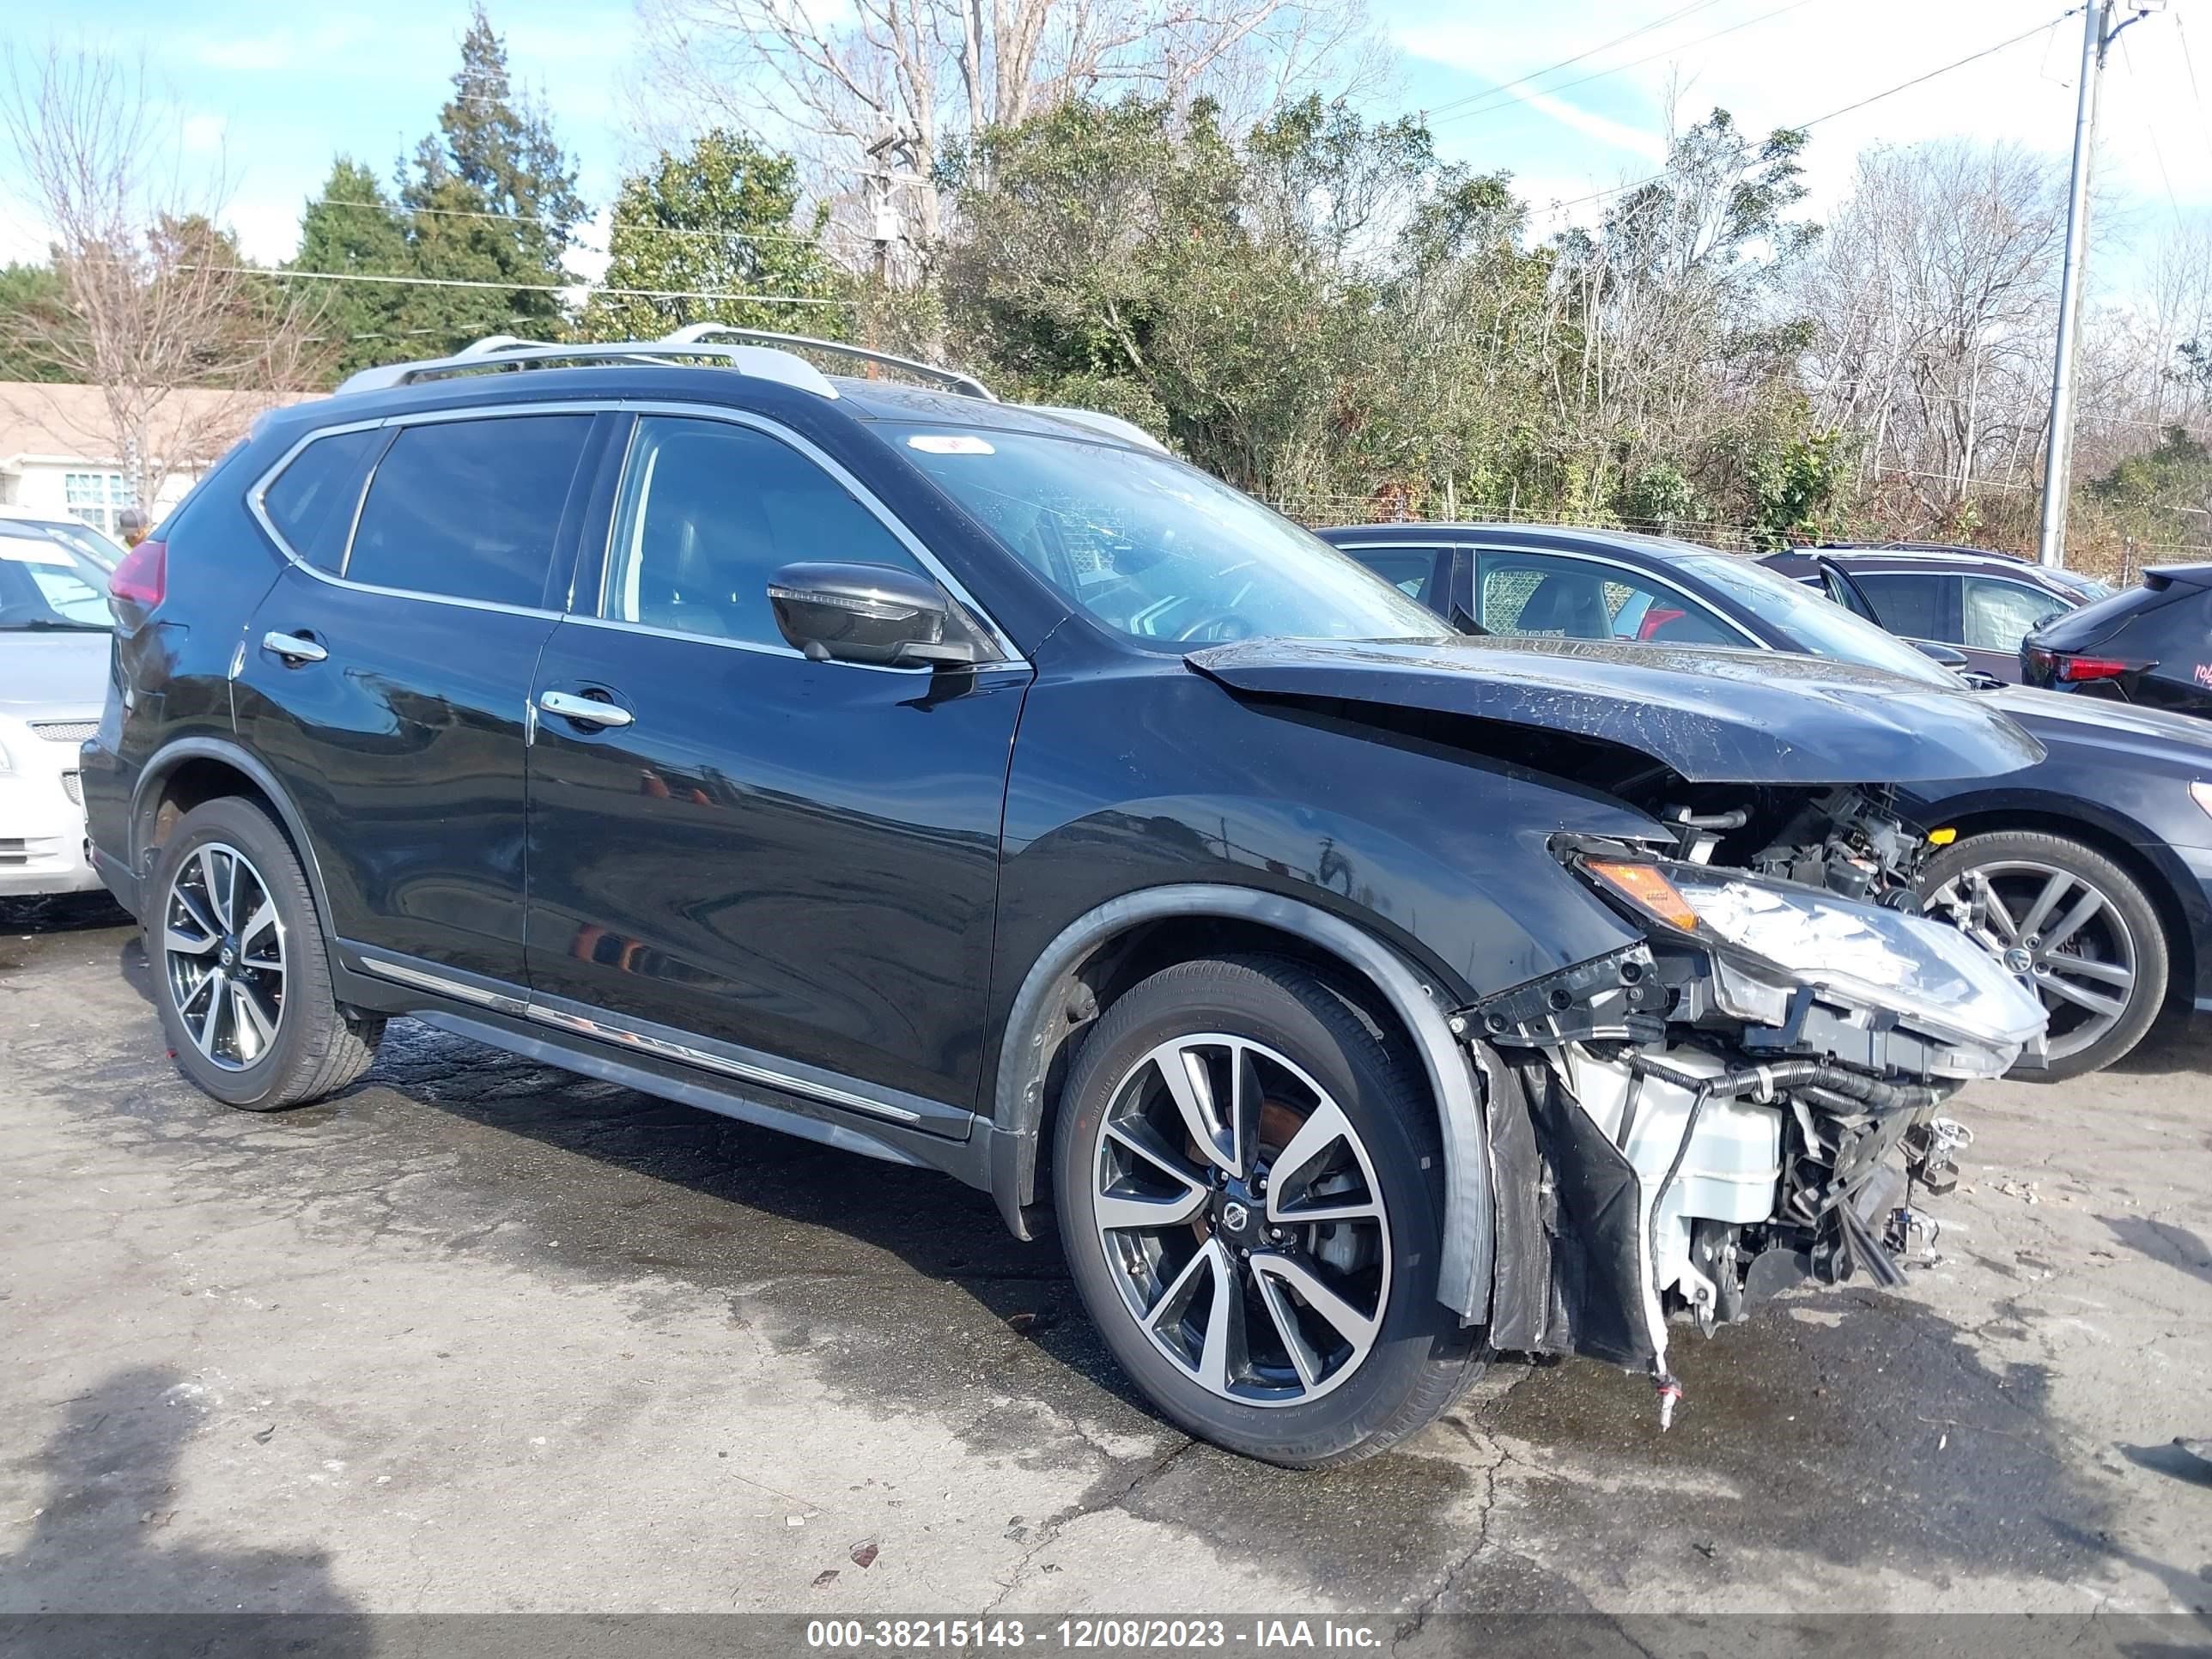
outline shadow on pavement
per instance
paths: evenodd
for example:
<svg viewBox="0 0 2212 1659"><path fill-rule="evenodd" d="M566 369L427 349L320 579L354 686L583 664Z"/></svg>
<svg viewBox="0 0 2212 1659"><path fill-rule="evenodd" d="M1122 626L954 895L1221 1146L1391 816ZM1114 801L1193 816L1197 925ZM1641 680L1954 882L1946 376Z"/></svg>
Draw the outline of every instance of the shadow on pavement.
<svg viewBox="0 0 2212 1659"><path fill-rule="evenodd" d="M2106 1069L2118 1075L2155 1076L2212 1071L2212 1016L2176 1010L2160 1018L2140 1045Z"/></svg>
<svg viewBox="0 0 2212 1659"><path fill-rule="evenodd" d="M2206 1284L2212 1284L2212 1249L2197 1233L2187 1228L2144 1216L2098 1216L2118 1243L2147 1257L2172 1267Z"/></svg>
<svg viewBox="0 0 2212 1659"><path fill-rule="evenodd" d="M119 1626L79 1616L99 1613L351 1613L356 1610L332 1581L328 1555L314 1548L264 1545L228 1549L187 1540L207 1527L235 1525L233 1518L195 1516L179 1480L179 1453L200 1418L191 1386L172 1370L148 1367L119 1370L70 1403L60 1429L27 1462L46 1489L26 1539L12 1554L0 1555L0 1627L24 1644L16 1650L45 1654L112 1652L124 1628L149 1641L161 1641L161 1621ZM364 1653L365 1644L317 1642L318 1656Z"/></svg>
<svg viewBox="0 0 2212 1659"><path fill-rule="evenodd" d="M136 925L132 917L105 890L91 892L28 897L0 897L0 941L12 943L15 937ZM0 946L0 956L4 956L4 946Z"/></svg>
<svg viewBox="0 0 2212 1659"><path fill-rule="evenodd" d="M1190 1528L1229 1553L1302 1559L1311 1572L1393 1586L1407 1559L1468 1548L1457 1505L1498 1475L1492 1459L1509 1443L1540 1459L1515 1511L1515 1532L1625 1577L1658 1549L1692 1582L1729 1583L1743 1553L1784 1544L1842 1564L1906 1558L1956 1571L1999 1567L2065 1581L2091 1564L2033 1518L2102 1523L2105 1504L2075 1476L2047 1413L2047 1376L2039 1366L1993 1364L1966 1332L1911 1297L1854 1290L1808 1296L1705 1340L1680 1328L1674 1352L1690 1400L1672 1434L1657 1432L1649 1380L1582 1361L1528 1371L1516 1359L1498 1362L1509 1389L1455 1415L1467 1453L1444 1455L1455 1430L1448 1422L1428 1452L1301 1475L1194 1447L1137 1479L1115 1475L1118 1506ZM1006 1401L980 1422L951 1411L957 1431L1000 1456L1047 1455L1040 1404L1079 1417L1115 1417L1110 1397L1152 1415L1097 1338L1053 1239L1025 1246L1008 1237L990 1200L939 1175L866 1160L501 1056L397 1022L371 1081L434 1110L506 1133L466 1137L458 1203L474 1214L505 1214L556 1240L564 1271L665 1272L732 1291L731 1308L781 1351L810 1358L830 1386L874 1410L973 1402L979 1376ZM1522 1607L1582 1605L1536 1548L1507 1593ZM567 1162L517 1153L514 1136L688 1190L659 1194L627 1182L580 1182ZM946 1309L943 1287L955 1287L1024 1341L1006 1342ZM911 1271L886 1273L884 1253Z"/></svg>

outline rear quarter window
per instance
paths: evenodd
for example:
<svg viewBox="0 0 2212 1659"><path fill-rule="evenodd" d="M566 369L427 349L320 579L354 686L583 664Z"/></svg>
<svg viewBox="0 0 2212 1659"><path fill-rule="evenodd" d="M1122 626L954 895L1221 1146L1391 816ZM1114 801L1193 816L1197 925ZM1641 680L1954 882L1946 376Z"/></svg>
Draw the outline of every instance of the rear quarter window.
<svg viewBox="0 0 2212 1659"><path fill-rule="evenodd" d="M391 435L386 429L374 428L319 436L299 451L263 493L263 508L282 540L299 558L332 573L341 568L368 467Z"/></svg>

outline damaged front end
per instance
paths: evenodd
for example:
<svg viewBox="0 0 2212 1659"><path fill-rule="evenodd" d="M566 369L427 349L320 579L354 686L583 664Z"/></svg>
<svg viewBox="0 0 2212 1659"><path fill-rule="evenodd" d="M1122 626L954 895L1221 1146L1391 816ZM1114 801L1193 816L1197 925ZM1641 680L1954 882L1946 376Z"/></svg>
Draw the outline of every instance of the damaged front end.
<svg viewBox="0 0 2212 1659"><path fill-rule="evenodd" d="M1751 1303L1807 1279L1902 1283L1900 1259L1917 1226L1913 1193L1949 1190L1952 1149L1966 1137L1938 1109L1966 1080L1999 1075L2043 1040L2041 1005L1959 931L1917 915L1911 878L1925 846L1874 792L1844 788L1757 807L1663 809L1671 843L1560 838L1553 849L1571 872L1642 932L1639 942L1479 1001L1455 1021L1486 1079L1499 1216L1490 1342L1503 1351L1580 1353L1651 1373L1665 1426L1680 1391L1667 1364L1669 1320L1693 1321L1707 1332L1743 1317Z"/></svg>

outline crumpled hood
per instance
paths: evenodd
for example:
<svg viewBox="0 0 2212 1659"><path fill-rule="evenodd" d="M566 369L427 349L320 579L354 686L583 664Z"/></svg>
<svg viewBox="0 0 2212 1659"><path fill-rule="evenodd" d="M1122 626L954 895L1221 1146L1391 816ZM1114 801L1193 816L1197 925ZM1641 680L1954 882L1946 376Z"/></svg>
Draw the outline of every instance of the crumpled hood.
<svg viewBox="0 0 2212 1659"><path fill-rule="evenodd" d="M22 718L84 714L97 715L106 702L112 636L105 631L42 632L0 630L0 708Z"/></svg>
<svg viewBox="0 0 2212 1659"><path fill-rule="evenodd" d="M1997 708L1964 688L1951 690L1832 659L1777 653L1485 637L1414 641L1252 641L1200 649L1186 659L1193 667L1241 694L1414 708L1612 743L1650 756L1691 782L1794 785L1903 782L2003 775L2042 759L2042 746Z"/></svg>

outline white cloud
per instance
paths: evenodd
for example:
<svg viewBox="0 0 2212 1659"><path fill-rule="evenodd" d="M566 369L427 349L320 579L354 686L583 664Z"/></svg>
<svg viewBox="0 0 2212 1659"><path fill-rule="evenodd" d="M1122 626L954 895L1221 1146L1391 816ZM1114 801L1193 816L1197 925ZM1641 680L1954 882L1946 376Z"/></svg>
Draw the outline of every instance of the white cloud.
<svg viewBox="0 0 2212 1659"><path fill-rule="evenodd" d="M1547 117L1617 149L1626 150L1656 166L1665 162L1666 145L1662 135L1652 128L1632 126L1597 114L1562 100L1535 92L1524 92L1515 94L1516 100Z"/></svg>

